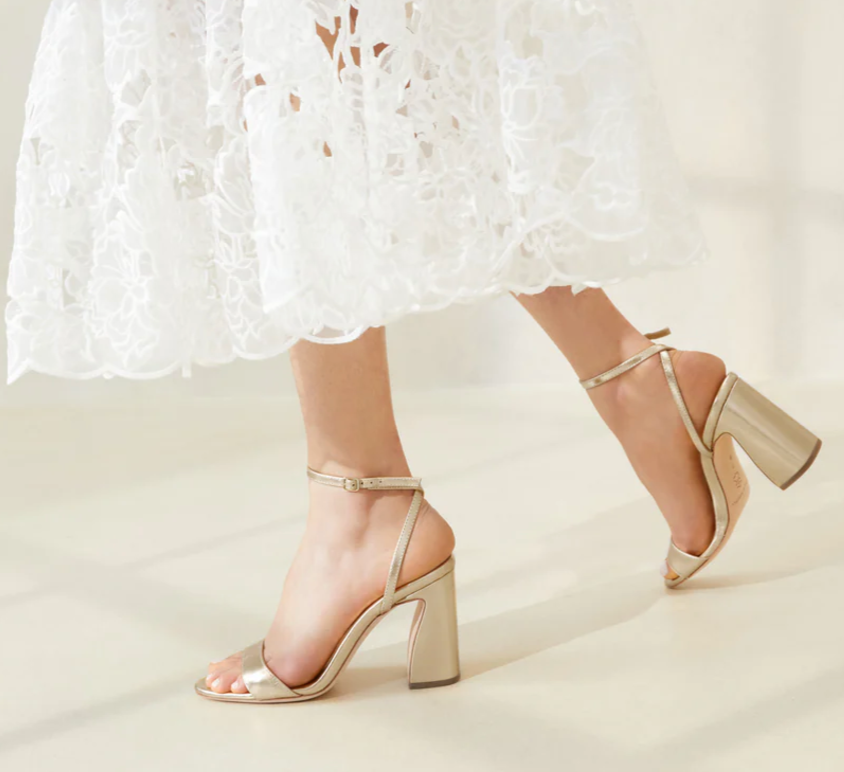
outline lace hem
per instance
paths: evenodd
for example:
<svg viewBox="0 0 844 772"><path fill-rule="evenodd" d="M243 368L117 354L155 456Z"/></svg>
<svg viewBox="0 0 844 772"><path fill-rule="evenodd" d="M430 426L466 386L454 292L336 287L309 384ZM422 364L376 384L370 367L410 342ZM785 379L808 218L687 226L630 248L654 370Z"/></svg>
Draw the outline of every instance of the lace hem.
<svg viewBox="0 0 844 772"><path fill-rule="evenodd" d="M330 345L350 342L361 336L369 327L364 327L333 337L308 336L290 339L277 349L256 353L234 350L225 358L208 360L192 359L185 361L173 361L161 369L148 372L124 371L104 365L88 371L70 372L64 369L53 370L46 361L26 360L20 361L15 370L9 369L8 384L11 385L29 372L75 380L88 380L101 377L108 379L119 378L130 380L151 380L168 376L181 371L182 377L191 377L194 367L215 367L225 365L239 359L250 361L262 361L282 354L302 340ZM638 274L632 273L614 280L576 284L561 276L552 276L540 285L526 287L512 284L487 288L470 295L445 299L440 302L409 308L397 315L396 319L385 321L381 327L406 315L437 312L455 304L469 304L485 298L490 298L510 293L531 295L540 293L551 287L571 286L576 293L585 289L611 286L631 278L644 278L654 271L646 270ZM678 264L661 266L658 271L675 270L696 264L708 257L705 246L702 242L697 252Z"/></svg>
<svg viewBox="0 0 844 772"><path fill-rule="evenodd" d="M10 269L7 319L10 382L29 370L80 378L106 374L147 379L200 364L272 357L299 341L342 342L408 314L509 291L534 293L553 285L600 286L698 260L704 252L702 236L671 149L636 27L626 0L424 0L408 3L383 0L192 0L186 3L53 0L33 73L18 173L15 245Z"/></svg>

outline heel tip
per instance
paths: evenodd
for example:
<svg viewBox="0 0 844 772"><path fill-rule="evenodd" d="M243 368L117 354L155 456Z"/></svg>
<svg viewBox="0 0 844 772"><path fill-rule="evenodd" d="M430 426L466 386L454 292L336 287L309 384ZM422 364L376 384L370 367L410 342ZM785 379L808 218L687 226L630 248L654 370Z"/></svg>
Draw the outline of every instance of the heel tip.
<svg viewBox="0 0 844 772"><path fill-rule="evenodd" d="M781 490L785 490L798 481L808 470L813 464L817 458L821 449L823 443L819 438L811 454L806 462L798 472L785 483L781 486Z"/></svg>
<svg viewBox="0 0 844 772"><path fill-rule="evenodd" d="M459 681L461 676L459 674L452 678L438 681L418 682L415 683L409 682L409 687L411 690L432 688L450 685Z"/></svg>

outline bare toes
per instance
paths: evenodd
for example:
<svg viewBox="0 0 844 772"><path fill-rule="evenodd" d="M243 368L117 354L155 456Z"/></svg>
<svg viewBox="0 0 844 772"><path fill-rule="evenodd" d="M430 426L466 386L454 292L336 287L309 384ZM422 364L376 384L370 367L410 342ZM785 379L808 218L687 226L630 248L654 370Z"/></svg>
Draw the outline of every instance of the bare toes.
<svg viewBox="0 0 844 772"><path fill-rule="evenodd" d="M238 671L234 670L227 670L218 675L216 679L212 681L210 686L211 690L218 694L225 694L231 692L231 687L234 682L240 675Z"/></svg>

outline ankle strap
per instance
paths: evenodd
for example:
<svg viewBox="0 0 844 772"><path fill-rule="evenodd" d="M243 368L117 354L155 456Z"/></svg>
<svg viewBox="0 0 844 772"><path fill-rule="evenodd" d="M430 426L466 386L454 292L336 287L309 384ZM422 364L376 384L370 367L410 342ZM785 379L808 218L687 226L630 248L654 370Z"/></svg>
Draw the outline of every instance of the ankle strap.
<svg viewBox="0 0 844 772"><path fill-rule="evenodd" d="M616 378L634 368L653 356L665 351L670 351L674 348L661 344L654 344L607 371L591 378L580 381L580 385L586 390L590 390L606 383ZM644 335L650 340L656 340L670 335L670 328L665 328L656 332Z"/></svg>
<svg viewBox="0 0 844 772"><path fill-rule="evenodd" d="M406 490L423 491L421 479L410 477L347 478L321 474L308 467L307 475L310 480L323 485L340 488L350 492L357 492L363 490Z"/></svg>
<svg viewBox="0 0 844 772"><path fill-rule="evenodd" d="M341 488L350 492L358 492L362 490L413 490L414 494L393 555L379 612L384 615L393 607L399 578L406 554L418 517L424 494L420 478L404 477L354 478L340 477L322 474L308 467L307 474L308 478L317 483L332 487Z"/></svg>
<svg viewBox="0 0 844 772"><path fill-rule="evenodd" d="M698 433L681 392L669 353L674 348L660 344L655 344L608 371L592 378L580 382L583 387L588 390L601 385L627 372L653 356L659 354L668 385L685 427L694 445L701 454L707 457L712 457L712 451L705 443ZM670 334L670 328L665 328L657 332L648 334L644 336L651 340L662 338Z"/></svg>

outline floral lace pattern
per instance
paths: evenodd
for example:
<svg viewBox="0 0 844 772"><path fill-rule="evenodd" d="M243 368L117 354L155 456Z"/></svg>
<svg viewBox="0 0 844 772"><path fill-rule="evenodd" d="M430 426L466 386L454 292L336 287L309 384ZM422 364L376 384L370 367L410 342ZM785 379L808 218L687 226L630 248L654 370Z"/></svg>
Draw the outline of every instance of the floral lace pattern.
<svg viewBox="0 0 844 772"><path fill-rule="evenodd" d="M510 290L536 293L551 285L598 286L699 259L704 242L673 156L628 0L351 0L315 0L53 0L36 60L18 171L18 203L7 312L10 381L31 370L69 377L104 375L149 378L198 364L271 356L302 339L340 343L403 315ZM332 47L316 32L332 32Z"/></svg>

